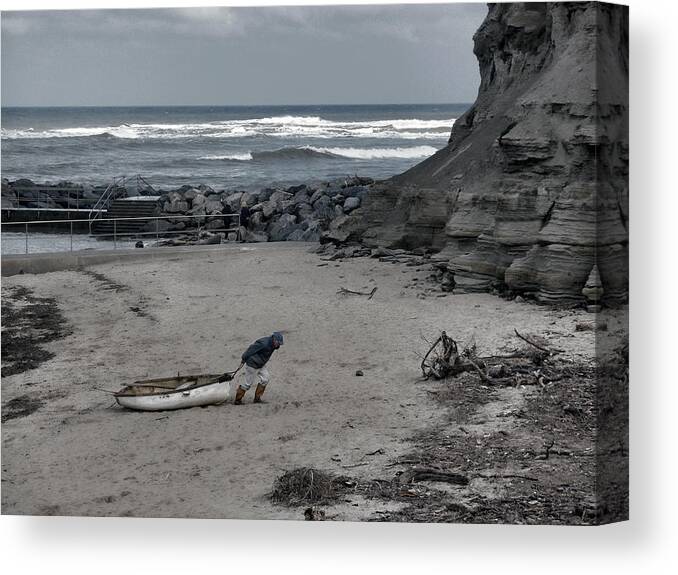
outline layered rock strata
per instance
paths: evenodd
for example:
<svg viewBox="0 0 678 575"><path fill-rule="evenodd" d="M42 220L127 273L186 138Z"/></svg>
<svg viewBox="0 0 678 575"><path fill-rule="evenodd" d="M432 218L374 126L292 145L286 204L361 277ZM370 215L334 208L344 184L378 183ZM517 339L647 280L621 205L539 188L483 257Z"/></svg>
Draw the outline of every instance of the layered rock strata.
<svg viewBox="0 0 678 575"><path fill-rule="evenodd" d="M441 250L450 271L454 273L458 290L473 291L508 289L547 302L583 301L582 289L596 264L604 289L603 302L608 304L626 300L628 289L628 9L623 6L584 2L491 4L488 15L474 37L474 51L479 61L481 82L476 103L454 124L448 146L408 171L373 187L360 208L342 223L343 236L372 245L409 248L427 245Z"/></svg>

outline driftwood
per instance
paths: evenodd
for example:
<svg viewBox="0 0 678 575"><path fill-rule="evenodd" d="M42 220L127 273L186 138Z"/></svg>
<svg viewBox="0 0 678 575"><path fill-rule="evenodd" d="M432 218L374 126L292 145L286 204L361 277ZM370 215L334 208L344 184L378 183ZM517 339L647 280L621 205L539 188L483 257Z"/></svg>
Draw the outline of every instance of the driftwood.
<svg viewBox="0 0 678 575"><path fill-rule="evenodd" d="M371 300L378 288L376 286L369 292L363 292L352 290L342 287L337 291L338 294L345 295L359 295L368 296L368 300Z"/></svg>
<svg viewBox="0 0 678 575"><path fill-rule="evenodd" d="M564 351L559 349L549 349L539 345L533 341L526 337L521 334L514 327L514 331L517 337L518 337L530 345L541 351L550 355L556 353Z"/></svg>
<svg viewBox="0 0 678 575"><path fill-rule="evenodd" d="M477 474L478 477L489 479L522 479L524 480L537 482L539 481L536 477L514 474Z"/></svg>
<svg viewBox="0 0 678 575"><path fill-rule="evenodd" d="M442 379L449 375L459 373L464 370L455 369L455 367L459 367L460 359L457 342L451 338L443 331L440 337L436 339L427 352L421 362L421 368L424 378L427 379L432 376L436 379Z"/></svg>
<svg viewBox="0 0 678 575"><path fill-rule="evenodd" d="M421 361L421 368L424 378L444 379L449 376L455 376L465 372L475 371L485 385L498 386L538 385L543 388L546 384L555 381L558 376L542 368L535 370L535 365L543 365L544 358L564 350L554 348L550 349L531 340L514 329L516 336L541 352L530 359L531 354L524 351L518 351L505 355L477 356L475 345L459 350L457 342L444 332L433 342ZM530 360L528 365L513 360Z"/></svg>
<svg viewBox="0 0 678 575"><path fill-rule="evenodd" d="M398 484L406 484L421 481L427 481L444 482L459 485L467 485L469 481L468 477L460 474L445 472L430 468L415 468L403 472L398 478Z"/></svg>
<svg viewBox="0 0 678 575"><path fill-rule="evenodd" d="M482 381L486 383L490 382L490 380L487 376L474 361L470 358L466 358L465 362L466 361L471 364L471 365L478 373Z"/></svg>

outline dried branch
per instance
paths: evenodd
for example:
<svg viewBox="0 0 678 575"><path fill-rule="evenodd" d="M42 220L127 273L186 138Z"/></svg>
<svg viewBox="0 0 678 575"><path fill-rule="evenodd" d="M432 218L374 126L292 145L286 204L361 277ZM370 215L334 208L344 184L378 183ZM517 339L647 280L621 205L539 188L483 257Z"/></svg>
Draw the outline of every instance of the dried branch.
<svg viewBox="0 0 678 575"><path fill-rule="evenodd" d="M470 363L473 368L477 371L482 381L486 383L491 383L486 375L473 360L469 357L468 357L464 360L469 363Z"/></svg>
<svg viewBox="0 0 678 575"><path fill-rule="evenodd" d="M536 343L525 336L521 334L514 328L515 334L521 339L530 345L541 351L550 355L563 352L565 350L555 348L553 349L546 348Z"/></svg>
<svg viewBox="0 0 678 575"><path fill-rule="evenodd" d="M368 300L371 300L378 288L376 286L369 292L363 292L352 290L342 287L337 291L338 294L345 295L359 295L368 296Z"/></svg>

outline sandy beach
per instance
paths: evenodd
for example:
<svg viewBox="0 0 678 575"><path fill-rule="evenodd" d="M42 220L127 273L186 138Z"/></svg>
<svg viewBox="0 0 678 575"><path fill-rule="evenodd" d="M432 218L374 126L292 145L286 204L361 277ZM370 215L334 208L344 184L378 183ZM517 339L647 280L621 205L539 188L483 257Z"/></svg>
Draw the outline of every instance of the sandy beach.
<svg viewBox="0 0 678 575"><path fill-rule="evenodd" d="M45 402L32 414L2 422L2 510L4 514L303 519L302 510L274 505L267 499L277 476L300 466L358 478L393 477L393 462L412 448L411 438L426 429L444 424L450 414L432 397L441 382L422 382L418 363L428 347L423 337L435 337L443 328L461 342L474 340L485 353L506 351L515 328L524 333L546 334L566 358L590 362L595 351L593 332L574 332L575 321L591 319L584 311L560 310L503 300L488 294L447 295L424 283L431 266L393 265L366 257L325 262L303 242L222 247L214 250L93 266L85 270L18 275L3 279L3 308L11 291L25 286L38 298L54 298L71 334L45 345L55 356L37 368L2 378L3 416L8 402L23 395ZM271 380L262 405L252 404L252 390L241 407L228 404L170 412L148 413L122 410L104 390L116 390L133 380L182 374L233 371L239 364L240 354L252 340L277 330L284 332L285 344L270 361ZM327 511L336 519L365 520L396 509L403 503L369 500L353 494ZM337 294L339 287L368 291L377 286L373 299ZM467 428L480 436L499 422L485 418ZM499 398L514 403L529 391L510 389ZM422 287L412 288L414 277Z"/></svg>

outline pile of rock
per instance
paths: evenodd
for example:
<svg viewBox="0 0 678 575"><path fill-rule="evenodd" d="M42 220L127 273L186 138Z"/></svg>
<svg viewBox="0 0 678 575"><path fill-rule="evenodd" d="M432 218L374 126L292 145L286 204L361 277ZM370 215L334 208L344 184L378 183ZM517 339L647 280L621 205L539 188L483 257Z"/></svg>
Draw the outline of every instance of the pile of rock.
<svg viewBox="0 0 678 575"><path fill-rule="evenodd" d="M331 261L360 257L369 257L377 259L381 262L396 264L403 264L410 267L420 266L433 263L435 257L429 249L423 248L418 248L412 251L408 251L403 249L388 249L381 247L373 248L367 247L359 243L355 243L342 245L331 243L325 243L316 248L312 248L311 252L320 255L322 260Z"/></svg>
<svg viewBox="0 0 678 575"><path fill-rule="evenodd" d="M199 227L205 230L221 230L234 227L243 207L247 209L249 214L247 225L240 226L239 235L242 240L252 242L281 241L318 241L323 233L329 230L333 222L359 209L373 179L354 176L346 179L315 184L303 184L286 188L266 188L256 191L216 191L210 187L202 185L197 187L186 186L163 194L158 201L161 216L168 216L161 223L162 231L174 231ZM228 240L238 237L238 232L230 231ZM188 219L180 216L196 216Z"/></svg>
<svg viewBox="0 0 678 575"><path fill-rule="evenodd" d="M18 208L33 208L50 209L61 208L65 209L88 208L94 205L106 187L102 186L97 188L87 187L67 181L55 183L46 183L40 184L28 179L20 179L13 181L3 178L1 189L1 205L3 209Z"/></svg>

